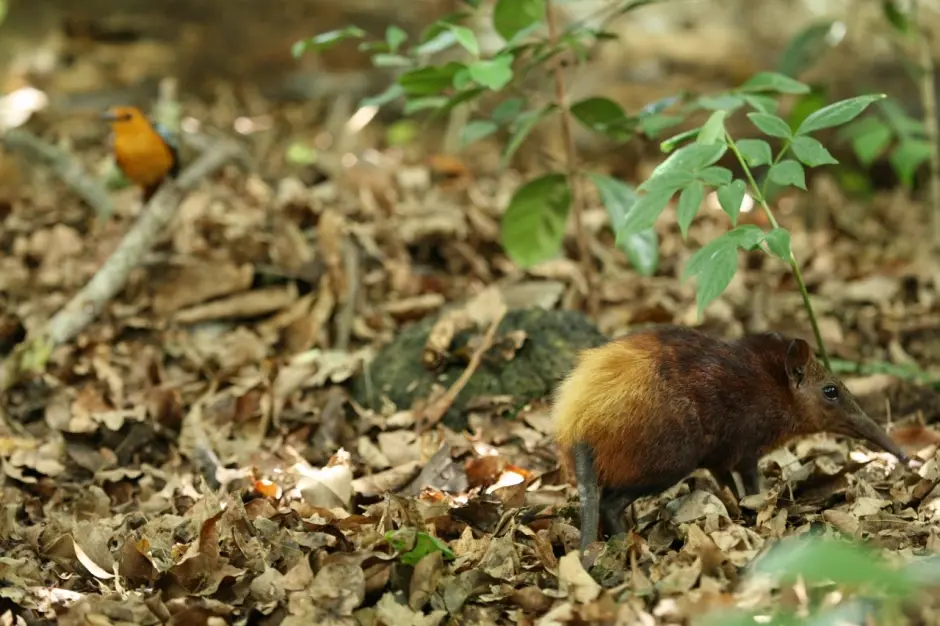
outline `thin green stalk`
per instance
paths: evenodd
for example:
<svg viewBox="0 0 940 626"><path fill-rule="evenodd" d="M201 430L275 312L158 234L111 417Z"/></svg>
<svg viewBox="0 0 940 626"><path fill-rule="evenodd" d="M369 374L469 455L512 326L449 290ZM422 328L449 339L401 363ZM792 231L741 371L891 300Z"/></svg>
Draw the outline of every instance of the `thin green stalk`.
<svg viewBox="0 0 940 626"><path fill-rule="evenodd" d="M824 345L821 333L800 268L791 248L790 253L789 263L803 300L820 353L827 368L831 369L829 357ZM759 203L773 228L779 228L778 223L764 196L762 189L757 184L749 167L730 134L726 130L725 138L728 145L741 165L749 182L757 197Z"/></svg>
<svg viewBox="0 0 940 626"><path fill-rule="evenodd" d="M787 139L777 156L773 160L769 167L772 168L780 162L789 149L791 144L791 140ZM761 187L759 193L762 198L766 198L767 189L770 179L768 175Z"/></svg>

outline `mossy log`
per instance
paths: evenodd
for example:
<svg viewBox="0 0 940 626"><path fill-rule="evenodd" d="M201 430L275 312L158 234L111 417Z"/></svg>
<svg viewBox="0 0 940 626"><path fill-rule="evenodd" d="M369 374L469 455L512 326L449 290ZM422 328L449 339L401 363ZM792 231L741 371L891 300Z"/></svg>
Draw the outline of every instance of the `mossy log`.
<svg viewBox="0 0 940 626"><path fill-rule="evenodd" d="M532 308L509 311L499 326L494 347L490 349L443 419L448 427L459 430L467 425L465 409L470 400L481 396L510 395L516 410L534 399L547 397L572 366L577 353L584 348L599 345L608 339L579 312ZM448 389L466 368L466 359L452 359L435 373L423 367L421 359L426 340L437 318L428 317L404 329L394 340L383 346L369 366L352 381L353 398L362 405L380 411L385 397L400 409L408 409L418 400L427 399L436 383ZM471 338L480 335L484 329L472 329L458 333L452 342L451 354L465 354L473 351L467 345ZM523 345L507 359L499 346L500 338L515 331L524 332Z"/></svg>

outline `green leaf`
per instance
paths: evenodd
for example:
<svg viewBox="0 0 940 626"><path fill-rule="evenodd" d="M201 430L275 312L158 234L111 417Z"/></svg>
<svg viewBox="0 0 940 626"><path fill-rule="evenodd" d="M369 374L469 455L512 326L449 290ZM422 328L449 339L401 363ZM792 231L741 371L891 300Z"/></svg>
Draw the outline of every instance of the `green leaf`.
<svg viewBox="0 0 940 626"><path fill-rule="evenodd" d="M374 67L410 67L414 65L414 61L410 58L397 54L379 53L372 56L372 63Z"/></svg>
<svg viewBox="0 0 940 626"><path fill-rule="evenodd" d="M875 117L869 117L860 120L856 123L846 128L853 150L861 163L867 167L883 154L892 140L893 135L891 127Z"/></svg>
<svg viewBox="0 0 940 626"><path fill-rule="evenodd" d="M733 174L729 169L719 166L711 166L699 172L699 177L704 184L713 187L718 187L731 182Z"/></svg>
<svg viewBox="0 0 940 626"><path fill-rule="evenodd" d="M496 132L499 128L497 124L489 120L471 120L462 128L460 139L461 146L466 146L479 140L489 136Z"/></svg>
<svg viewBox="0 0 940 626"><path fill-rule="evenodd" d="M711 115L702 127L695 141L701 144L712 144L724 139L725 130L724 121L727 115L726 110L716 110Z"/></svg>
<svg viewBox="0 0 940 626"><path fill-rule="evenodd" d="M696 276L696 290L697 312L700 319L705 309L728 287L736 272L738 265L737 245L727 239L727 233L712 241L698 250L691 256L683 274L683 279Z"/></svg>
<svg viewBox="0 0 940 626"><path fill-rule="evenodd" d="M758 139L743 139L737 142L737 146L749 167L755 167L770 164L773 160L771 147L766 141Z"/></svg>
<svg viewBox="0 0 940 626"><path fill-rule="evenodd" d="M806 190L804 169L800 163L791 159L785 159L772 166L768 173L770 180L779 185L792 185L804 190Z"/></svg>
<svg viewBox="0 0 940 626"><path fill-rule="evenodd" d="M837 584L854 587L863 586L896 596L906 596L914 590L913 581L902 572L890 567L871 550L850 542L806 537L790 537L780 541L752 566L756 573L767 575L785 584L800 579L810 586L834 580Z"/></svg>
<svg viewBox="0 0 940 626"><path fill-rule="evenodd" d="M397 51L403 42L404 43L408 38L407 33L396 25L391 25L386 28L385 40L389 47L389 51L393 53Z"/></svg>
<svg viewBox="0 0 940 626"><path fill-rule="evenodd" d="M713 110L711 111L723 110L730 114L744 105L744 100L741 96L732 94L721 94L717 95L708 95L699 97L696 101L697 105L706 110Z"/></svg>
<svg viewBox="0 0 940 626"><path fill-rule="evenodd" d="M790 110L787 120L791 128L796 128L810 115L826 105L827 99L825 90L821 88L817 88L810 92L799 97Z"/></svg>
<svg viewBox="0 0 940 626"><path fill-rule="evenodd" d="M644 276L652 276L658 268L659 256L659 242L657 232L651 228L644 231L626 235L617 245L625 252L632 267L640 274Z"/></svg>
<svg viewBox="0 0 940 626"><path fill-rule="evenodd" d="M617 103L607 98L601 97L591 97L575 103L569 109L572 115L588 129L620 142L630 139L635 124Z"/></svg>
<svg viewBox="0 0 940 626"><path fill-rule="evenodd" d="M405 115L411 115L422 110L433 109L439 109L447 104L448 98L441 96L429 96L425 97L407 98L404 109Z"/></svg>
<svg viewBox="0 0 940 626"><path fill-rule="evenodd" d="M309 50L316 52L321 52L338 44L347 39L352 38L363 39L367 34L364 30L355 26L348 26L344 28L326 32L294 43L291 50L294 58L298 58Z"/></svg>
<svg viewBox="0 0 940 626"><path fill-rule="evenodd" d="M619 240L619 234L628 215L637 201L638 197L633 187L615 178L594 172L588 172L587 176L593 183L608 214L613 229Z"/></svg>
<svg viewBox="0 0 940 626"><path fill-rule="evenodd" d="M789 94L801 94L810 92L810 87L788 76L779 73L766 71L757 73L753 76L740 87L740 91L749 92L763 92L768 91Z"/></svg>
<svg viewBox="0 0 940 626"><path fill-rule="evenodd" d="M730 218L732 225L736 226L740 210L746 191L746 184L742 179L737 179L717 189L717 197L722 208Z"/></svg>
<svg viewBox="0 0 940 626"><path fill-rule="evenodd" d="M513 57L508 54L503 54L492 59L486 60L477 60L470 64L468 69L471 77L478 83L494 91L499 91L504 87L512 80L513 74L512 67Z"/></svg>
<svg viewBox="0 0 940 626"><path fill-rule="evenodd" d="M454 35L458 43L468 52L474 56L478 56L480 53L479 45L475 33L468 27L451 24L448 27Z"/></svg>
<svg viewBox="0 0 940 626"><path fill-rule="evenodd" d="M670 153L681 143L689 139L696 138L700 130L696 128L682 132L667 139L662 141L660 144L661 151L665 153Z"/></svg>
<svg viewBox="0 0 940 626"><path fill-rule="evenodd" d="M518 97L511 97L501 102L491 113L491 119L500 126L509 124L515 121L522 112L525 103L523 99Z"/></svg>
<svg viewBox="0 0 940 626"><path fill-rule="evenodd" d="M498 0L493 10L493 25L495 30L508 42L513 40L519 33L528 29L540 21L545 14L545 7L544 0Z"/></svg>
<svg viewBox="0 0 940 626"><path fill-rule="evenodd" d="M363 98L359 103L359 107L366 106L375 106L380 107L406 94L402 86L396 82L389 85L384 91L377 95Z"/></svg>
<svg viewBox="0 0 940 626"><path fill-rule="evenodd" d="M651 114L639 117L640 125L644 133L650 138L654 138L664 130L683 122L685 118L677 115Z"/></svg>
<svg viewBox="0 0 940 626"><path fill-rule="evenodd" d="M530 267L555 256L559 251L562 243L571 202L571 194L566 177L562 174L552 173L533 179L519 188L511 200L502 219L501 244L511 259L522 268Z"/></svg>
<svg viewBox="0 0 940 626"><path fill-rule="evenodd" d="M897 134L902 136L911 135L924 135L926 131L922 120L914 118L907 114L906 110L896 100L889 99L879 101L879 107L884 113L890 126L892 126Z"/></svg>
<svg viewBox="0 0 940 626"><path fill-rule="evenodd" d="M689 227L699 209L704 198L704 185L699 181L695 181L682 190L679 197L677 211L678 223L683 239L686 239Z"/></svg>
<svg viewBox="0 0 940 626"><path fill-rule="evenodd" d="M455 75L465 66L457 63L449 63L443 66L427 66L404 73L398 77L398 82L408 95L417 96L436 95L452 86Z"/></svg>
<svg viewBox="0 0 940 626"><path fill-rule="evenodd" d="M641 274L645 276L653 275L658 267L658 237L655 231L651 228L637 232L629 232L623 227L627 222L627 217L639 200L636 192L630 185L606 175L591 172L586 175L593 182L609 217L615 236L617 246L625 252L632 266Z"/></svg>
<svg viewBox="0 0 940 626"><path fill-rule="evenodd" d="M913 186L914 177L919 166L929 159L931 151L930 142L918 139L903 139L891 152L889 160L893 168L904 185L909 188Z"/></svg>
<svg viewBox="0 0 940 626"><path fill-rule="evenodd" d="M772 114L755 112L751 112L746 115L757 128L767 135L782 138L790 138L792 135L792 131L786 121Z"/></svg>
<svg viewBox="0 0 940 626"><path fill-rule="evenodd" d="M882 0L882 11L885 18L897 31L903 34L908 34L910 31L910 23L907 17L894 0Z"/></svg>
<svg viewBox="0 0 940 626"><path fill-rule="evenodd" d="M641 191L651 192L666 191L673 193L695 181L697 177L696 172L689 170L677 170L665 172L643 182L638 189Z"/></svg>
<svg viewBox="0 0 940 626"><path fill-rule="evenodd" d="M862 113L870 104L886 97L885 93L860 96L837 102L829 105L818 110L806 117L796 131L795 135L805 135L815 131L844 124L852 120Z"/></svg>
<svg viewBox="0 0 940 626"><path fill-rule="evenodd" d="M777 63L777 71L788 76L796 76L813 65L822 55L827 46L827 39L835 21L828 20L810 24L792 38L788 46L780 56Z"/></svg>
<svg viewBox="0 0 940 626"><path fill-rule="evenodd" d="M423 531L416 531L410 528L404 528L397 530L388 531L385 536L387 542L396 550L403 553L399 557L402 564L414 566L424 557L433 552L441 552L444 560L451 560L455 558L454 552L449 548L445 542Z"/></svg>
<svg viewBox="0 0 940 626"><path fill-rule="evenodd" d="M624 238L629 235L651 229L674 193L674 190L661 190L657 189L649 192L637 200L624 218L617 233L618 237Z"/></svg>
<svg viewBox="0 0 940 626"><path fill-rule="evenodd" d="M433 37L427 38L418 46L412 48L411 53L417 57L428 57L444 51L450 48L457 43L456 36L453 32L449 30L440 22L433 24L428 33L425 33L425 38L432 32L437 32Z"/></svg>
<svg viewBox="0 0 940 626"><path fill-rule="evenodd" d="M722 237L727 238L728 241L732 242L738 247L747 250L753 250L757 248L764 239L765 234L758 226L751 224L736 227L732 230L725 233Z"/></svg>
<svg viewBox="0 0 940 626"><path fill-rule="evenodd" d="M804 164L808 167L815 167L828 164L837 164L838 162L822 144L817 140L811 137L805 135L796 137L791 144L791 149L796 157Z"/></svg>
<svg viewBox="0 0 940 626"><path fill-rule="evenodd" d="M744 96L744 101L758 112L770 114L776 114L779 107L779 103L774 97L754 94L749 94Z"/></svg>
<svg viewBox="0 0 940 626"><path fill-rule="evenodd" d="M791 237L789 232L785 229L777 227L773 229L766 235L764 239L770 251L777 257L786 262L790 262L791 256Z"/></svg>
<svg viewBox="0 0 940 626"><path fill-rule="evenodd" d="M675 151L654 169L648 180L639 187L641 190L650 188L656 179L661 176L678 172L691 173L696 173L717 162L727 150L727 146L723 143L706 144L692 143L684 146Z"/></svg>
<svg viewBox="0 0 940 626"><path fill-rule="evenodd" d="M514 153L520 147L537 123L546 117L557 109L556 105L552 104L539 109L527 111L519 115L513 125L513 133L504 151L503 158L503 164L507 163Z"/></svg>

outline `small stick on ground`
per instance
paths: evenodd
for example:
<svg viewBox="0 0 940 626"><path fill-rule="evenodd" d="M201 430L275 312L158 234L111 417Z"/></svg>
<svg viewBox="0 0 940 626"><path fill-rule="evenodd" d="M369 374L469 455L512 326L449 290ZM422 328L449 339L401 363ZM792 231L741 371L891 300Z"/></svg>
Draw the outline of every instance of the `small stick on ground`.
<svg viewBox="0 0 940 626"><path fill-rule="evenodd" d="M338 350L347 350L349 347L359 290L360 280L359 272L360 268L359 249L353 240L349 239L344 242L343 249L344 270L347 288L342 303L342 307L336 320L335 327L335 340L334 347Z"/></svg>
<svg viewBox="0 0 940 626"><path fill-rule="evenodd" d="M441 420L479 366L483 356L492 346L497 329L508 309L503 305L491 323L483 337L481 343L473 353L465 370L461 375L443 395L428 405L418 416L418 432L423 432Z"/></svg>
<svg viewBox="0 0 940 626"><path fill-rule="evenodd" d="M246 163L247 157L240 145L230 140L223 140L202 155L175 180L168 180L149 201L139 219L125 236L115 251L92 278L49 322L44 330L36 336L28 339L11 354L11 359L0 368L0 395L14 384L25 369L41 369L53 348L69 341L88 326L123 288L132 270L137 267L163 233L175 214L185 192L195 188L200 181L231 161Z"/></svg>
<svg viewBox="0 0 940 626"><path fill-rule="evenodd" d="M63 181L68 188L88 204L97 215L102 216L113 215L114 207L107 190L89 173L74 156L23 129L9 129L0 134L0 144L10 150L21 154L31 161L44 165Z"/></svg>

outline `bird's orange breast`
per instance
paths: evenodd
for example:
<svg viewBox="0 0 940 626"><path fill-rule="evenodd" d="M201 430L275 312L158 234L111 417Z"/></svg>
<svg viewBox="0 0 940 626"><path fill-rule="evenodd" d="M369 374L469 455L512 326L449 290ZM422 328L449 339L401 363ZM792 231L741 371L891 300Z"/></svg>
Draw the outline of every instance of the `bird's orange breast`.
<svg viewBox="0 0 940 626"><path fill-rule="evenodd" d="M116 129L113 141L115 160L127 178L141 187L149 187L159 184L173 168L175 163L175 155L160 135L147 124L134 124Z"/></svg>

